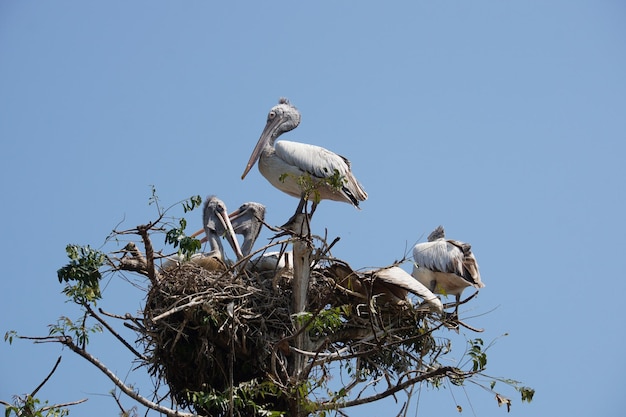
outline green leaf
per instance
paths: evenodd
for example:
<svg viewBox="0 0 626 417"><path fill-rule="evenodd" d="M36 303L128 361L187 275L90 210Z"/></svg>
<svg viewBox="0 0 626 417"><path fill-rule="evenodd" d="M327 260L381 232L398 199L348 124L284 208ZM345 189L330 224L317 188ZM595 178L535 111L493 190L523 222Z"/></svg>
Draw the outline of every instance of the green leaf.
<svg viewBox="0 0 626 417"><path fill-rule="evenodd" d="M518 390L521 394L521 400L529 403L531 402L535 393L535 390L529 387L519 387Z"/></svg>
<svg viewBox="0 0 626 417"><path fill-rule="evenodd" d="M198 195L191 197L187 200L183 202L183 208L185 213L186 213L193 210L202 204L202 198Z"/></svg>

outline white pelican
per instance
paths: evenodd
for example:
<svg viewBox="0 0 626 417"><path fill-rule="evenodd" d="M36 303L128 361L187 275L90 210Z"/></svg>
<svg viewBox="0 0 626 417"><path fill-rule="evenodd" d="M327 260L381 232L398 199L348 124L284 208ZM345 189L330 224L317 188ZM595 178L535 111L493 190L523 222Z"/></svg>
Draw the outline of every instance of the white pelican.
<svg viewBox="0 0 626 417"><path fill-rule="evenodd" d="M428 242L420 243L413 248L414 266L412 276L433 292L446 295L454 295L456 299L455 313L457 313L461 294L466 287L472 286L478 289L485 287L481 280L477 262L471 250L471 245L455 240L446 240L443 226L438 226L428 237Z"/></svg>
<svg viewBox="0 0 626 417"><path fill-rule="evenodd" d="M350 163L346 158L321 147L308 144L286 141L275 142L280 135L293 129L299 125L301 116L298 110L285 98L281 98L278 105L274 106L269 112L266 125L242 175L243 180L255 163L259 159L259 171L274 187L294 197L301 199L296 214L302 211L308 198L308 193L313 192L311 215L315 210L318 201L325 199L349 203L358 208L359 202L367 200L367 194L352 173ZM306 182L310 177L314 190L302 188L301 183Z"/></svg>

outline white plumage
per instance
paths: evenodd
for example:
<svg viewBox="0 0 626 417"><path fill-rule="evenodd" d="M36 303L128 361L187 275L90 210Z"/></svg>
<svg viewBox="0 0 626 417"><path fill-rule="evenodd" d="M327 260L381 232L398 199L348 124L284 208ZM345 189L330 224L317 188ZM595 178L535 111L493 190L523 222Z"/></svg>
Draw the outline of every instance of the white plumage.
<svg viewBox="0 0 626 417"><path fill-rule="evenodd" d="M388 293L392 294L400 299L405 299L408 291L424 299L426 303L430 304L433 309L440 313L443 313L443 306L441 301L424 285L416 280L415 278L399 267L394 266L370 272L373 278L384 283ZM400 292L393 291L395 287L404 290Z"/></svg>
<svg viewBox="0 0 626 417"><path fill-rule="evenodd" d="M367 200L367 194L352 173L350 162L345 158L319 146L287 141L274 142L280 135L293 129L299 125L301 116L297 109L286 99L282 99L269 112L266 125L243 173L242 180L259 159L259 171L273 186L290 195L299 198L303 198L306 191L301 185L302 179L309 176L320 200L324 199L350 203L358 208L359 202ZM314 201L311 212L315 210L316 205Z"/></svg>
<svg viewBox="0 0 626 417"><path fill-rule="evenodd" d="M452 295L456 296L457 310L461 294L465 288L472 286L478 289L485 287L481 279L477 262L471 250L471 245L455 240L445 239L445 233L443 227L439 226L428 236L428 242L420 243L413 248L414 265L412 276L433 292L446 295Z"/></svg>

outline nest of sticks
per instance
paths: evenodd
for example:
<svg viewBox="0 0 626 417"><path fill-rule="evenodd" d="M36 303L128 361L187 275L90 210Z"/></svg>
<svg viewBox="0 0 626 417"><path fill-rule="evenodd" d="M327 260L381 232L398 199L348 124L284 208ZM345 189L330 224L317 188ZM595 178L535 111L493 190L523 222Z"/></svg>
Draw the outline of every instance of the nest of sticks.
<svg viewBox="0 0 626 417"><path fill-rule="evenodd" d="M226 392L230 387L256 380L286 381L289 377L286 364L293 353L292 347L296 329L292 306L291 272L275 274L272 279L246 270L236 274L231 271L211 271L189 262L162 271L149 290L144 311L145 336L150 369L153 375L164 378L177 402L184 407L192 407L201 413L211 411L198 405L188 394L196 392ZM402 342L406 342L417 352L431 349L432 337L425 337L424 326L428 312L408 304L389 303L362 289L367 287L367 280L352 271L346 263L330 262L312 269L309 286L307 310L315 315L333 308L341 310L341 323L333 329L307 327L308 337L314 341L316 352L337 352L349 346L350 352L363 352L362 366L374 371L390 366L399 371L408 366L403 360ZM354 277L359 279L360 292L354 292ZM381 342L381 328L388 343Z"/></svg>

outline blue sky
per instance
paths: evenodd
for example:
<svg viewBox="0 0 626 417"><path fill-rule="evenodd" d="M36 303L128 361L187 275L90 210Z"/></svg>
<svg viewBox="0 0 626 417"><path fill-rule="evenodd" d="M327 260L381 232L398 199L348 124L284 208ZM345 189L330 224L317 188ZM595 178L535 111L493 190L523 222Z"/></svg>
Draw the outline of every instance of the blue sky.
<svg viewBox="0 0 626 417"><path fill-rule="evenodd" d="M625 367L623 309L619 298L626 288L621 265L625 260L626 6L622 1L566 1L294 2L155 2L5 1L0 4L0 173L4 238L0 244L6 260L1 280L0 333L13 329L25 335L43 335L60 314L76 315L64 301L55 271L66 262L65 247L69 242L100 247L113 228L132 228L155 218L155 207L147 205L152 184L166 207L192 195L218 194L232 210L246 200L265 203L270 224L283 224L298 202L270 186L255 168L243 181L239 179L271 107L286 95L302 112L302 124L283 138L323 146L351 159L354 173L370 195L359 211L343 203L323 202L316 212L313 228L342 238L333 253L356 268L389 265L441 223L450 237L472 243L486 287L461 313L486 332L480 336L488 342L507 332L489 352L488 374L521 380L538 391L532 404L521 404L516 394L510 415L618 415ZM89 364L54 345L37 345L22 341L0 345L0 400L33 390L62 353L60 369L39 395L55 403L89 397L89 402L72 408L71 415L110 415L118 410L108 394L113 385ZM408 415L457 416L456 402L464 408L462 415L503 416L492 395L473 386L435 391L422 388L418 406L414 398ZM117 373L147 390L146 380L117 351L113 339L103 333L92 338L92 350ZM143 295L118 278L109 281L101 306L107 311L133 313L142 307ZM389 415L401 405L390 402L347 410L352 415ZM193 231L201 225L199 212L189 219Z"/></svg>

